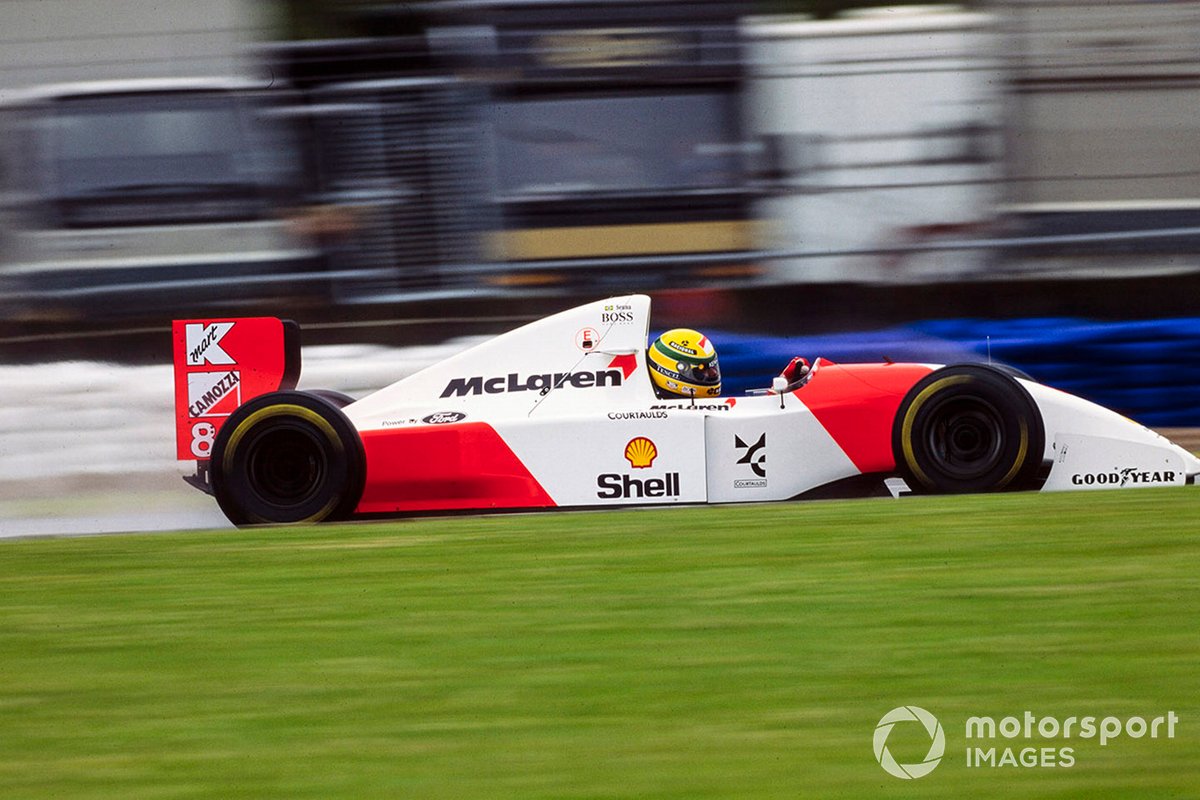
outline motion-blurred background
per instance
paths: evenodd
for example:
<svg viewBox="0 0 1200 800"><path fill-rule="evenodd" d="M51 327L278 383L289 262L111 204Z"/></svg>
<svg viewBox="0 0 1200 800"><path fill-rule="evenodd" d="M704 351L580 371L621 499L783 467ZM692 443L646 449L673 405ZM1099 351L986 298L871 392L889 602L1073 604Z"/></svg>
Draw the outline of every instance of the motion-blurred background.
<svg viewBox="0 0 1200 800"><path fill-rule="evenodd" d="M165 363L171 317L265 313L300 320L309 344L431 345L498 331L581 300L636 290L655 296L656 324L701 326L718 342L731 390L760 385L793 355L866 358L999 359L1159 427L1200 423L1200 2L1022 2L872 7L833 0L448 0L414 3L338 0L8 0L0 5L0 360L11 365L65 358ZM30 444L20 445L55 390L21 391L10 371L0 416L0 472L21 473ZM59 434L71 438L79 413L66 412ZM381 366L378 384L399 378Z"/></svg>

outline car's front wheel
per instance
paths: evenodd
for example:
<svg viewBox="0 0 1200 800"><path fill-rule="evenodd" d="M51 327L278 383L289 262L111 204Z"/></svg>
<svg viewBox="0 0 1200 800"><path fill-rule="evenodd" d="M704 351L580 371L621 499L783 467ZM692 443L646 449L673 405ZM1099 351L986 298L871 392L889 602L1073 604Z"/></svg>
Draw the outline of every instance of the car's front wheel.
<svg viewBox="0 0 1200 800"><path fill-rule="evenodd" d="M893 427L893 449L898 471L916 493L954 493L1008 491L1036 488L1045 444L1044 426L1038 408L1026 390L1012 376L983 365L964 365L941 368L922 379L907 393L898 410Z"/></svg>
<svg viewBox="0 0 1200 800"><path fill-rule="evenodd" d="M341 519L353 512L361 496L365 477L365 455L357 431L335 404L320 396L297 391L283 391L260 396L240 407L220 429L212 450L211 465L213 492L223 512L235 524L314 522Z"/></svg>

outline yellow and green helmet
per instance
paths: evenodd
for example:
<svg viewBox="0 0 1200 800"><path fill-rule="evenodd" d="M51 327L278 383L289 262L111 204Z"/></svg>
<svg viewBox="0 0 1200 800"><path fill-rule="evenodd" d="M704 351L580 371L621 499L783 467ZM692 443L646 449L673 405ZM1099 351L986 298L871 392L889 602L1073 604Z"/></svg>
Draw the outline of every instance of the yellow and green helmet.
<svg viewBox="0 0 1200 800"><path fill-rule="evenodd" d="M709 339L695 330L680 328L667 331L655 340L649 348L647 361L656 391L661 395L672 395L686 397L716 397L720 395L721 381L716 351Z"/></svg>

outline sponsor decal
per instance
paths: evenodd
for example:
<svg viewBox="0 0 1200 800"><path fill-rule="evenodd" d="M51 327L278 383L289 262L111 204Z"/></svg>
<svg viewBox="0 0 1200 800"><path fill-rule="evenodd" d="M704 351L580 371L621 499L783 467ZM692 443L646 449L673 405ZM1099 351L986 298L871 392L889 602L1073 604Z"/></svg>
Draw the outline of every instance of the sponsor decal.
<svg viewBox="0 0 1200 800"><path fill-rule="evenodd" d="M592 351L598 344L600 337L596 329L588 327L582 329L576 333L574 342L577 348L586 353Z"/></svg>
<svg viewBox="0 0 1200 800"><path fill-rule="evenodd" d="M660 364L655 365L656 372L663 376L667 388L677 394L686 395L702 395L706 397L718 397L720 393L720 386L697 387L691 383L695 380L688 372L691 366L681 363L676 364L679 371L674 371Z"/></svg>
<svg viewBox="0 0 1200 800"><path fill-rule="evenodd" d="M451 379L441 393L441 398L488 394L499 394L530 391L537 391L545 394L553 388L599 388L622 385L624 377L621 372L613 368L597 371L582 371L567 373L545 373L523 376L518 373L490 377L478 376Z"/></svg>
<svg viewBox="0 0 1200 800"><path fill-rule="evenodd" d="M597 497L603 499L633 498L678 497L680 493L680 477L678 472L671 472L662 477L638 479L631 476L613 473L600 474L597 479L598 492Z"/></svg>
<svg viewBox="0 0 1200 800"><path fill-rule="evenodd" d="M187 374L188 410L189 417L229 416L241 403L240 385L241 381L240 372L235 370L212 372L196 372Z"/></svg>
<svg viewBox="0 0 1200 800"><path fill-rule="evenodd" d="M189 418L230 416L241 402L241 373L236 370L189 372L186 378L187 386L188 414ZM201 366L212 365L221 366L236 365L235 359L221 346L221 341L236 325L232 322L217 322L212 324L191 323L184 325L186 356L185 361L187 366Z"/></svg>
<svg viewBox="0 0 1200 800"><path fill-rule="evenodd" d="M661 477L636 478L629 474L609 473L602 474L597 477L597 497L601 499L616 499L676 497L680 496L680 476L678 472L670 472ZM657 446L647 437L639 436L630 440L625 447L623 455L633 469L649 469L658 455Z"/></svg>
<svg viewBox="0 0 1200 800"><path fill-rule="evenodd" d="M190 323L185 326L185 335L187 356L186 361L187 366L199 366L207 364L218 365L232 365L236 362L221 346L221 340L234 328L235 322L217 322L206 325L199 323Z"/></svg>
<svg viewBox="0 0 1200 800"><path fill-rule="evenodd" d="M653 419L661 419L669 417L664 411L630 411L626 412L608 412L607 417L611 420Z"/></svg>
<svg viewBox="0 0 1200 800"><path fill-rule="evenodd" d="M751 488L767 486L766 455L766 435L764 431L753 444L749 444L739 436L735 435L735 449L745 451L741 458L736 461L737 465L747 465L757 478L734 481L734 488Z"/></svg>
<svg viewBox="0 0 1200 800"><path fill-rule="evenodd" d="M699 356L699 352L693 348L684 344L674 341L669 341L668 344L679 351L692 356Z"/></svg>
<svg viewBox="0 0 1200 800"><path fill-rule="evenodd" d="M636 437L627 443L624 452L624 457L634 469L642 469L651 467L658 454L656 446L651 440L645 437Z"/></svg>
<svg viewBox="0 0 1200 800"><path fill-rule="evenodd" d="M704 411L726 411L731 409L734 404L732 400L719 403L700 403L662 404L652 405L650 409L659 410Z"/></svg>
<svg viewBox="0 0 1200 800"><path fill-rule="evenodd" d="M612 304L605 305L601 314L601 323L605 325L620 324L630 324L636 321L636 317L631 305L627 304Z"/></svg>
<svg viewBox="0 0 1200 800"><path fill-rule="evenodd" d="M459 422L465 419L467 415L464 413L456 411L444 411L442 412L436 412L422 418L422 422L433 425L454 423Z"/></svg>
<svg viewBox="0 0 1200 800"><path fill-rule="evenodd" d="M1111 486L1119 488L1128 485L1169 484L1174 483L1178 474L1171 470L1162 471L1142 470L1130 467L1107 472L1093 473L1079 473L1073 474L1071 480L1074 485L1100 485Z"/></svg>

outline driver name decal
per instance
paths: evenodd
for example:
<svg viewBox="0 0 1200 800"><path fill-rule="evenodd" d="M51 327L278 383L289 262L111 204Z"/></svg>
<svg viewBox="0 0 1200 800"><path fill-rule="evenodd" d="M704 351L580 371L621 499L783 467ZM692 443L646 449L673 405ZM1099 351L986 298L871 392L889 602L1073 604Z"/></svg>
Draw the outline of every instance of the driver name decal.
<svg viewBox="0 0 1200 800"><path fill-rule="evenodd" d="M470 395L497 394L531 391L547 392L553 388L602 388L612 386L621 386L623 382L623 373L615 368L596 371L580 371L568 373L545 373L523 376L517 373L491 377L475 376L468 378L452 378L441 393L440 398L461 397Z"/></svg>

